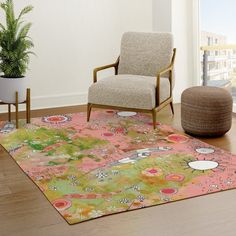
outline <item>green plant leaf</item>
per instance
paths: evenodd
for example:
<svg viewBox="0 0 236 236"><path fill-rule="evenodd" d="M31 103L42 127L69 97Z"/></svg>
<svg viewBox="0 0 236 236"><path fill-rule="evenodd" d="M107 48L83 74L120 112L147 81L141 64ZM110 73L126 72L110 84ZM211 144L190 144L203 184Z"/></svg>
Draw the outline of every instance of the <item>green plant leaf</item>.
<svg viewBox="0 0 236 236"><path fill-rule="evenodd" d="M6 30L5 29L4 25L0 23L0 27L2 30Z"/></svg>
<svg viewBox="0 0 236 236"><path fill-rule="evenodd" d="M26 37L32 25L32 23L28 23L22 27L19 31L17 38L22 38Z"/></svg>
<svg viewBox="0 0 236 236"><path fill-rule="evenodd" d="M18 20L21 19L22 16L32 11L33 10L33 6L29 5L29 6L24 7L20 13L18 17Z"/></svg>
<svg viewBox="0 0 236 236"><path fill-rule="evenodd" d="M30 56L31 54L35 54L31 50L34 46L34 45L30 37L28 36L32 23L26 23L23 25L24 22L21 20L22 16L28 13L33 10L33 6L27 6L22 9L17 19L15 17L13 0L6 0L5 3L0 3L0 8L5 12L6 25L0 24L0 70L4 73L4 77L15 78L24 76L28 67Z"/></svg>

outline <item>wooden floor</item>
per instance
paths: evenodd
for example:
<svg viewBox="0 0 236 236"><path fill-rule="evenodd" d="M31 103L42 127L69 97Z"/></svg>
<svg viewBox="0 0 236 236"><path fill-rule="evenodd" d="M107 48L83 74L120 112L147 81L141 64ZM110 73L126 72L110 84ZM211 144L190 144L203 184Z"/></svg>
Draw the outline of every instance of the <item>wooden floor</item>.
<svg viewBox="0 0 236 236"><path fill-rule="evenodd" d="M236 190L233 190L174 203L106 217L72 226L69 226L50 204L38 189L24 174L4 150L0 147L0 236L11 236L15 235L28 236L111 236L197 236L236 236ZM225 136L221 138L205 140L204 141L232 152L236 154L236 118L234 117L232 130ZM158 115L160 122L171 124L180 130L180 108L177 104L175 117L173 118L168 107ZM50 110L34 111L32 116L67 113L81 111L85 110L85 107L70 107ZM0 120L7 117L4 115L0 115Z"/></svg>

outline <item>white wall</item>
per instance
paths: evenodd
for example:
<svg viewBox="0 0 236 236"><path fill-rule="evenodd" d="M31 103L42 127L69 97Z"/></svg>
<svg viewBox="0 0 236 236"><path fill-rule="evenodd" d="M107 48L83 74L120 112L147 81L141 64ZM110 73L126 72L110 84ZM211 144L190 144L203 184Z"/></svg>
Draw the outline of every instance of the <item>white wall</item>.
<svg viewBox="0 0 236 236"><path fill-rule="evenodd" d="M193 31L192 27L193 21L193 9L192 0L153 0L153 4L155 8L153 12L154 16L154 21L153 25L155 31L171 31L174 36L174 43L177 50L177 54L175 68L175 77L176 79L174 93L174 99L175 103L179 103L181 99L181 95L183 90L193 85L194 76L193 75L193 69L194 65L193 60L194 57L193 52Z"/></svg>
<svg viewBox="0 0 236 236"><path fill-rule="evenodd" d="M31 36L34 40L35 46L34 50L37 56L32 58L28 75L30 79L33 99L33 108L39 108L65 106L83 104L87 103L87 91L89 86L92 82L92 70L94 67L114 62L119 54L120 40L123 32L128 31L152 31L152 0L66 0L23 0L14 2L17 10L28 4L32 4L35 8L33 12L25 19L32 21L34 25L31 32Z"/></svg>
<svg viewBox="0 0 236 236"><path fill-rule="evenodd" d="M153 28L155 31L166 32L171 32L172 30L172 0L153 0Z"/></svg>
<svg viewBox="0 0 236 236"><path fill-rule="evenodd" d="M109 63L114 62L119 54L120 39L124 31L170 31L174 34L175 42L177 49L176 74L176 84L174 92L175 103L180 102L180 95L185 88L192 85L193 77L193 63L192 8L192 0L98 0L20 0L22 1L15 1L17 11L27 4L32 4L35 8L33 12L26 19L32 21L34 25L31 32L31 36L34 40L37 57L32 57L30 68L28 75L30 79L33 99L32 98L33 109L84 104L87 102L87 91L89 86L92 82L92 69L97 66Z"/></svg>
<svg viewBox="0 0 236 236"><path fill-rule="evenodd" d="M193 69L194 64L193 61L194 56L193 53L193 40L192 17L192 7L191 0L172 0L172 31L174 35L175 41L175 46L177 49L176 71L175 95L175 101L180 102L183 90L193 85L193 78L194 80Z"/></svg>

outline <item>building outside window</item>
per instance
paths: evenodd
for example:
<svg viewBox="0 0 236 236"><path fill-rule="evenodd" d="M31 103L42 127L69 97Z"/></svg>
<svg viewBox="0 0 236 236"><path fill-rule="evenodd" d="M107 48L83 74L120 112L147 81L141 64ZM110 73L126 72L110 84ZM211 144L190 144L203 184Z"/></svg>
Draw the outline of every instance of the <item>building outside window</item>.
<svg viewBox="0 0 236 236"><path fill-rule="evenodd" d="M201 26L201 46L217 46L217 50L212 50L207 53L208 57L207 56L208 69L207 76L203 76L203 51L201 51L202 74L202 79L207 77L207 85L210 86L227 87L232 94L235 104L236 102L236 32L235 28L236 16L235 12L236 6L236 0L228 0L224 1L220 0L200 0Z"/></svg>

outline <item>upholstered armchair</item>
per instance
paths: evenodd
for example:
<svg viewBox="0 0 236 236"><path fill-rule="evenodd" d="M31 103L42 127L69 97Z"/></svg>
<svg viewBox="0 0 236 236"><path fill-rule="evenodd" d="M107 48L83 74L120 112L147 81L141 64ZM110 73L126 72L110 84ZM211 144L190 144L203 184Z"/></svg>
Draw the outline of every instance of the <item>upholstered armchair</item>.
<svg viewBox="0 0 236 236"><path fill-rule="evenodd" d="M173 49L173 36L169 33L146 33L128 32L123 35L121 45L121 51L120 56L115 63L94 69L94 84L89 89L87 118L89 123L92 107L100 108L140 112L152 113L154 130L156 127L156 122L157 112L169 104L174 115L172 91L174 83L173 79L173 71L176 52L176 49ZM98 72L113 67L116 75L98 80L97 77Z"/></svg>

